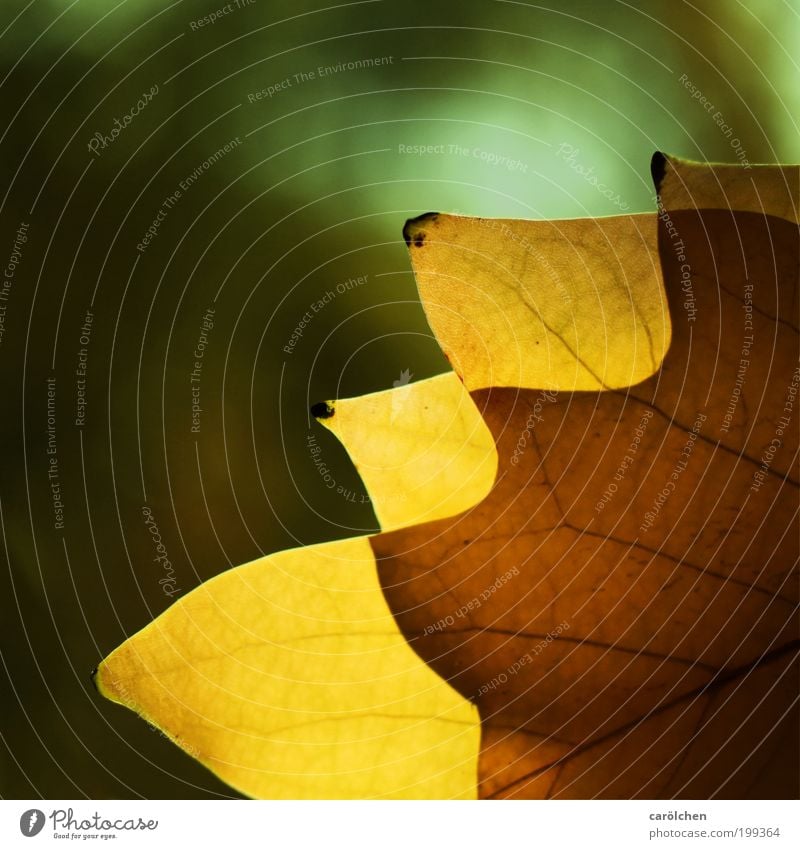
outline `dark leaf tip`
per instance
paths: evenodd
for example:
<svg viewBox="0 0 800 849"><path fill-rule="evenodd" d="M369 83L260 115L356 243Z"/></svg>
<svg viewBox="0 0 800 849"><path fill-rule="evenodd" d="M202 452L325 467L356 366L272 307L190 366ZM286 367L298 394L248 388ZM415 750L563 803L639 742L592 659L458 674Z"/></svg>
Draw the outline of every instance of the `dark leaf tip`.
<svg viewBox="0 0 800 849"><path fill-rule="evenodd" d="M319 402L311 406L310 411L315 418L319 420L332 418L335 412L333 406L326 402Z"/></svg>
<svg viewBox="0 0 800 849"><path fill-rule="evenodd" d="M425 232L422 225L435 221L438 217L439 213L435 212L428 212L414 218L407 220L403 229L403 235L406 245L410 247L412 243L417 247L422 247L425 237Z"/></svg>
<svg viewBox="0 0 800 849"><path fill-rule="evenodd" d="M667 158L662 152L657 151L652 155L650 167L651 174L655 188L656 194L660 194L661 186L666 172L667 164Z"/></svg>

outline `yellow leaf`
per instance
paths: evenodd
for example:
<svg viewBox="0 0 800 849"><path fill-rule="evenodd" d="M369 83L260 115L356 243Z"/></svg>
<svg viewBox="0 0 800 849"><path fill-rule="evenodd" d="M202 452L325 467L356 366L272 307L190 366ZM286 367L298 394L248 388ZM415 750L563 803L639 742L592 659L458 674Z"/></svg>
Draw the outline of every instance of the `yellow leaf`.
<svg viewBox="0 0 800 849"><path fill-rule="evenodd" d="M431 214L408 223L405 233L428 319L461 380L450 374L361 398L330 402L314 410L348 448L371 493L384 532L375 536L282 552L223 574L187 596L107 658L97 674L101 691L138 711L228 782L251 795L276 798L471 797L776 797L796 795L798 482L798 173L795 168L704 166L655 155L652 169L660 198L658 214L557 222L495 221Z"/></svg>
<svg viewBox="0 0 800 849"><path fill-rule="evenodd" d="M315 408L320 422L331 430L345 445L369 493L373 507L382 529L391 530L457 514L480 502L490 492L497 470L497 456L492 436L469 394L455 374L449 373L386 391L324 404Z"/></svg>
<svg viewBox="0 0 800 849"><path fill-rule="evenodd" d="M454 369L470 390L493 386L521 386L562 390L617 388L637 383L657 371L670 342L670 324L659 267L656 220L654 215L631 215L594 219L538 221L470 218L432 213L408 222L404 233L410 249L419 291L430 325Z"/></svg>
<svg viewBox="0 0 800 849"><path fill-rule="evenodd" d="M101 694L132 708L233 787L250 796L275 799L402 798L474 798L479 731L476 711L415 655L399 631L377 584L374 556L365 537L281 552L226 572L184 597L104 660L94 678Z"/></svg>

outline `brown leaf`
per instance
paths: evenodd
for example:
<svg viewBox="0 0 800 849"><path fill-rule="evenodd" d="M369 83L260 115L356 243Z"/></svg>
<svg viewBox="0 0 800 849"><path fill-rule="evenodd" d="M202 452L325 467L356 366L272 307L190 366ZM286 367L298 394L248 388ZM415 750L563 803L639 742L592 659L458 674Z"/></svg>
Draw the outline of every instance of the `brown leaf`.
<svg viewBox="0 0 800 849"><path fill-rule="evenodd" d="M498 443L499 472L490 496L465 514L373 537L382 587L403 633L422 658L481 710L482 734L479 776L482 797L542 798L635 797L793 797L797 795L797 683L798 335L797 325L798 227L778 215L724 209L716 177L708 208L662 210L658 226L658 249L672 324L672 342L659 371L630 389L578 392L488 387L471 392ZM458 220L442 215L418 222L422 248L410 247L416 268L452 270ZM691 193L683 165L667 169L661 196L702 203L702 181Z"/></svg>

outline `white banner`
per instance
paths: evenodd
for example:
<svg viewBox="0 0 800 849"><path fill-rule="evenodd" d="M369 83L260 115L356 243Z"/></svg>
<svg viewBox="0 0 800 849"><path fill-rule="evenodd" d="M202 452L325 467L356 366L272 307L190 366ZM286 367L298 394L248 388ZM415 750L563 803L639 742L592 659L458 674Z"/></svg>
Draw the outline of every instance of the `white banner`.
<svg viewBox="0 0 800 849"><path fill-rule="evenodd" d="M359 849L428 849L483 845L501 849L519 849L531 847L606 847L639 849L644 846L695 847L800 846L800 803L793 801L722 801L656 802L647 801L441 802L99 801L52 801L0 801L0 847L28 847L91 841L116 846L158 847L211 846L238 849L242 847L293 847Z"/></svg>

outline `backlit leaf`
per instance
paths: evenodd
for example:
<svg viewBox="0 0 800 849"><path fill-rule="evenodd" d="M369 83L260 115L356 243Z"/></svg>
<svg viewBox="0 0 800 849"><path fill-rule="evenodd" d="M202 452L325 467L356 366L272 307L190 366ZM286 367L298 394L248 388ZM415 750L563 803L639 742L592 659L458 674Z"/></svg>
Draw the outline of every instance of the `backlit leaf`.
<svg viewBox="0 0 800 849"><path fill-rule="evenodd" d="M384 533L371 537L283 552L224 574L187 596L103 661L97 677L102 691L138 711L227 781L250 795L273 797L792 797L798 793L797 761L798 359L798 168L701 166L656 155L652 167L660 198L658 214L548 222L494 221L431 213L407 223L405 233L426 314L456 373L314 408L323 423L341 438L366 482Z"/></svg>
<svg viewBox="0 0 800 849"><path fill-rule="evenodd" d="M192 592L112 653L99 668L95 681L103 695L131 707L232 786L249 795L270 798L466 798L475 797L475 761L479 744L476 711L414 655L397 628L378 587L373 554L365 537L281 552L222 574Z"/></svg>

